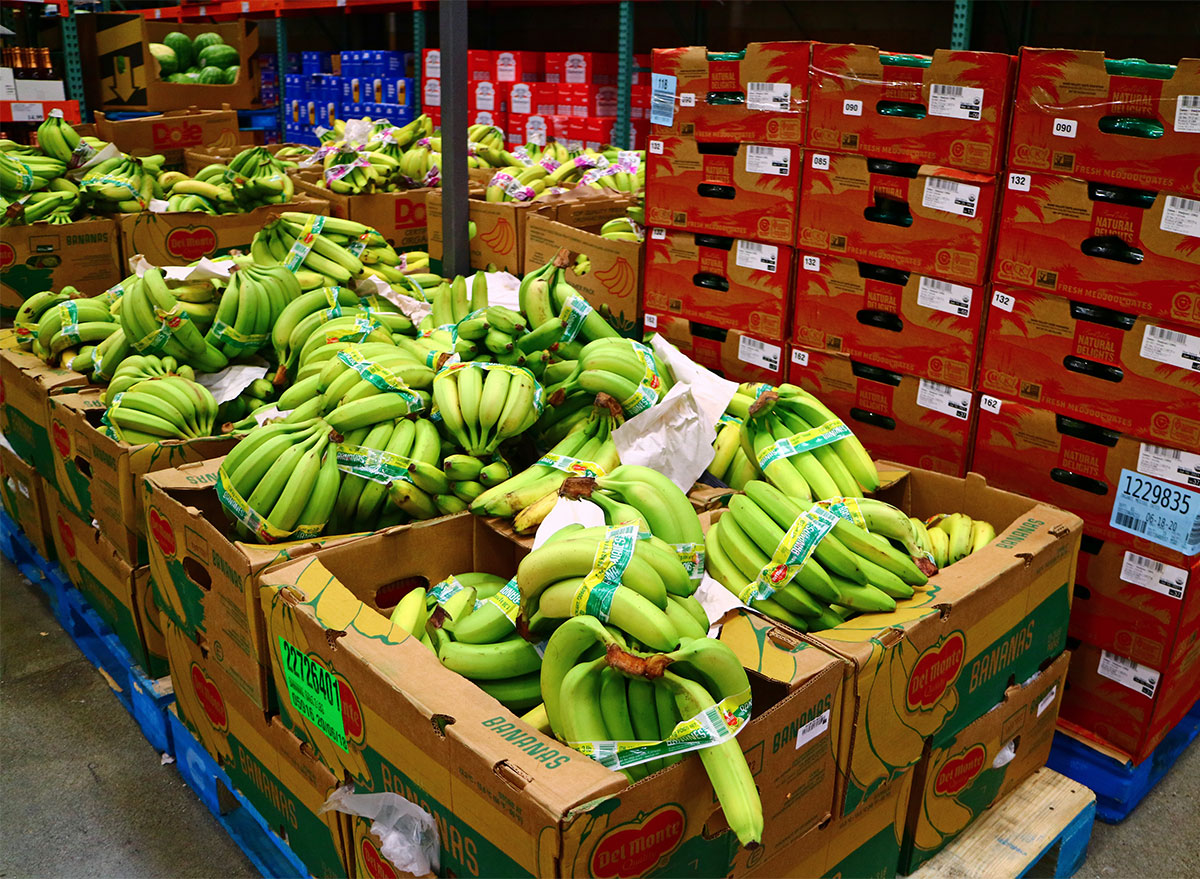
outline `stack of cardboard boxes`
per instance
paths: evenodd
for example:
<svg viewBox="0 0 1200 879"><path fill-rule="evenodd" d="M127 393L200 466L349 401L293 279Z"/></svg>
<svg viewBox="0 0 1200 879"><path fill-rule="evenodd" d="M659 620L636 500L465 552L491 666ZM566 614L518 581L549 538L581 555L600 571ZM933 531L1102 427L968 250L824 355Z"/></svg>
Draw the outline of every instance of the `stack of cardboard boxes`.
<svg viewBox="0 0 1200 879"><path fill-rule="evenodd" d="M1191 58L1175 66L1109 60L1100 52L1023 49L1019 75L979 388L982 393L973 467L998 484L1077 512L1086 522L1071 634L1079 642L1062 711L1065 726L1140 763L1200 696L1197 573L1200 569L1200 535L1194 510L1200 509L1200 248L1200 61Z"/></svg>
<svg viewBox="0 0 1200 879"><path fill-rule="evenodd" d="M287 142L317 144L317 128L332 128L335 120L363 117L384 118L401 127L416 117L418 102L412 77L413 54L404 52L383 50L355 50L334 54L323 52L303 52L293 58L300 66L285 75L285 93L288 106L284 137Z"/></svg>

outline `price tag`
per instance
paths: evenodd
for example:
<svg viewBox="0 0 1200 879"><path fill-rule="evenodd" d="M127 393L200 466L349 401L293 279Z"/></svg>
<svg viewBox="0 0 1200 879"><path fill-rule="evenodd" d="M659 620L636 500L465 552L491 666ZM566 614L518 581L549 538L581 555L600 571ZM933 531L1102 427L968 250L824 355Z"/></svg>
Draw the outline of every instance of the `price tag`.
<svg viewBox="0 0 1200 879"><path fill-rule="evenodd" d="M826 709L821 715L814 718L798 730L795 748L799 749L827 731L830 724L830 710Z"/></svg>
<svg viewBox="0 0 1200 879"><path fill-rule="evenodd" d="M667 236L667 231L663 228L653 228L650 233L653 240L665 240Z"/></svg>
<svg viewBox="0 0 1200 879"><path fill-rule="evenodd" d="M977 121L981 118L984 99L984 89L933 83L930 87L928 115Z"/></svg>
<svg viewBox="0 0 1200 879"><path fill-rule="evenodd" d="M972 290L968 287L922 276L919 281L918 304L924 307L963 317L969 316L972 302Z"/></svg>
<svg viewBox="0 0 1200 879"><path fill-rule="evenodd" d="M1039 702L1037 708L1037 716L1040 717L1047 709L1053 705L1057 695L1057 684L1055 684L1043 698Z"/></svg>
<svg viewBox="0 0 1200 879"><path fill-rule="evenodd" d="M1193 371L1200 372L1200 337L1183 332L1170 330L1153 325L1146 325L1139 353L1141 357Z"/></svg>
<svg viewBox="0 0 1200 879"><path fill-rule="evenodd" d="M1053 123L1052 133L1055 136L1075 139L1076 135L1077 124L1076 120L1061 118L1056 118Z"/></svg>
<svg viewBox="0 0 1200 879"><path fill-rule="evenodd" d="M809 362L809 355L807 351L799 348L793 348L791 355L791 362L802 367L806 367Z"/></svg>
<svg viewBox="0 0 1200 879"><path fill-rule="evenodd" d="M250 4L249 0L242 0L241 5L241 11L244 13L248 13L250 10Z"/></svg>
<svg viewBox="0 0 1200 879"><path fill-rule="evenodd" d="M674 120L675 99L677 88L677 77L669 75L656 73L651 76L651 110L650 119L652 124L671 126Z"/></svg>
<svg viewBox="0 0 1200 879"><path fill-rule="evenodd" d="M1110 519L1110 526L1188 555L1200 552L1200 493L1176 486L1168 482L1123 468L1119 481Z"/></svg>
<svg viewBox="0 0 1200 879"><path fill-rule="evenodd" d="M1181 600L1185 594L1189 577L1188 571L1126 550L1119 578L1124 581L1172 598Z"/></svg>
<svg viewBox="0 0 1200 879"><path fill-rule="evenodd" d="M295 709L329 737L341 750L348 751L340 687L335 676L314 658L294 646L281 636L279 640L286 687L291 705Z"/></svg>
<svg viewBox="0 0 1200 879"><path fill-rule="evenodd" d="M739 338L738 356L741 361L764 368L773 372L779 372L782 352L781 347L744 335Z"/></svg>
<svg viewBox="0 0 1200 879"><path fill-rule="evenodd" d="M981 395L980 404L981 410L997 415L1000 413L1002 406L1002 401L998 398L986 394Z"/></svg>
<svg viewBox="0 0 1200 879"><path fill-rule="evenodd" d="M843 115L854 116L861 116L863 107L862 102L858 100L850 100L848 99L843 101Z"/></svg>
<svg viewBox="0 0 1200 879"><path fill-rule="evenodd" d="M1189 199L1178 196L1167 195L1165 199L1164 209L1159 228L1166 231L1193 237L1200 237L1200 199Z"/></svg>
<svg viewBox="0 0 1200 879"><path fill-rule="evenodd" d="M821 268L821 262L819 256L811 255L804 255L802 259L802 268L806 271L815 272L819 272Z"/></svg>
<svg viewBox="0 0 1200 879"><path fill-rule="evenodd" d="M811 166L812 168L818 170L828 170L831 165L831 161L830 156L826 154L815 153L812 155Z"/></svg>
<svg viewBox="0 0 1200 879"><path fill-rule="evenodd" d="M1159 673L1153 669L1111 652L1102 650L1098 670L1099 674L1149 698L1153 698L1159 681Z"/></svg>
<svg viewBox="0 0 1200 879"><path fill-rule="evenodd" d="M1200 489L1200 454L1143 443L1140 447L1137 469L1144 474L1171 481L1193 488Z"/></svg>
<svg viewBox="0 0 1200 879"><path fill-rule="evenodd" d="M681 93L679 96L679 102L681 107L694 107L696 102L696 95L693 93Z"/></svg>
<svg viewBox="0 0 1200 879"><path fill-rule="evenodd" d="M776 272L778 256L778 246L742 240L738 240L735 256L735 263L739 266L750 269L766 271L772 273Z"/></svg>
<svg viewBox="0 0 1200 879"><path fill-rule="evenodd" d="M664 149L662 140L649 140L649 153L657 155L662 155Z"/></svg>
<svg viewBox="0 0 1200 879"><path fill-rule="evenodd" d="M791 108L791 99L792 87L790 83L747 82L746 105L747 109L755 111L782 112L789 112Z"/></svg>
<svg viewBox="0 0 1200 879"><path fill-rule="evenodd" d="M1200 95L1178 95L1176 102L1176 112L1174 122L1174 131L1179 132L1187 132L1196 133L1200 132Z"/></svg>
<svg viewBox="0 0 1200 879"><path fill-rule="evenodd" d="M644 326L649 329L656 329L658 325L658 319L656 315L650 314L646 314L644 317Z"/></svg>
<svg viewBox="0 0 1200 879"><path fill-rule="evenodd" d="M922 201L922 206L966 217L976 217L980 192L980 187L973 185L935 177L926 178Z"/></svg>
<svg viewBox="0 0 1200 879"><path fill-rule="evenodd" d="M1030 176L1025 173L1010 173L1008 177L1008 189L1017 191L1026 192L1030 192Z"/></svg>
<svg viewBox="0 0 1200 879"><path fill-rule="evenodd" d="M13 122L27 122L42 121L44 118L44 111L43 104L39 102L14 102L9 106Z"/></svg>
<svg viewBox="0 0 1200 879"><path fill-rule="evenodd" d="M947 414L961 420L968 420L972 396L971 392L927 380L921 379L918 387L917 404L925 408Z"/></svg>
<svg viewBox="0 0 1200 879"><path fill-rule="evenodd" d="M788 149L749 144L746 148L745 170L750 173L768 174L782 176L787 176L790 172L790 160L791 154Z"/></svg>
<svg viewBox="0 0 1200 879"><path fill-rule="evenodd" d="M998 290L993 292L992 303L993 306L1010 313L1013 311L1015 300L1011 294Z"/></svg>

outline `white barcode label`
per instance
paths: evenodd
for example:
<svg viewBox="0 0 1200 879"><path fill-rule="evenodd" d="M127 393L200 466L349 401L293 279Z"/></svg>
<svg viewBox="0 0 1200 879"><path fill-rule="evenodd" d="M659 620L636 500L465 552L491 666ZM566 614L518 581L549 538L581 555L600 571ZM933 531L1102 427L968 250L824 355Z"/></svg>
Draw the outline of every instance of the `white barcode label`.
<svg viewBox="0 0 1200 879"><path fill-rule="evenodd" d="M857 100L850 100L848 99L843 101L843 115L854 116L861 116L863 111L863 105L861 101Z"/></svg>
<svg viewBox="0 0 1200 879"><path fill-rule="evenodd" d="M1069 138L1075 138L1077 131L1077 121L1064 118L1056 118L1053 123L1052 132L1054 136Z"/></svg>
<svg viewBox="0 0 1200 879"><path fill-rule="evenodd" d="M998 415L1002 407L1002 401L998 398L983 394L980 400L980 406L981 410Z"/></svg>
<svg viewBox="0 0 1200 879"><path fill-rule="evenodd" d="M819 257L814 255L804 255L802 258L802 268L806 271L815 272L819 272L821 268L821 261Z"/></svg>
<svg viewBox="0 0 1200 879"><path fill-rule="evenodd" d="M1167 195L1165 199L1163 214L1160 223L1160 229L1169 232L1195 237L1200 237L1200 199L1191 199Z"/></svg>
<svg viewBox="0 0 1200 879"><path fill-rule="evenodd" d="M965 422L969 417L972 396L971 392L928 380L920 379L917 397L917 404L928 409L950 415Z"/></svg>
<svg viewBox="0 0 1200 879"><path fill-rule="evenodd" d="M1169 330L1153 325L1146 325L1140 352L1141 357L1200 373L1200 336L1194 336L1187 333Z"/></svg>
<svg viewBox="0 0 1200 879"><path fill-rule="evenodd" d="M666 74L653 73L651 77L650 122L657 125L672 126L674 119L676 94L677 88L677 77Z"/></svg>
<svg viewBox="0 0 1200 879"><path fill-rule="evenodd" d="M1123 468L1114 497L1109 526L1187 555L1200 552L1200 493L1171 482Z"/></svg>
<svg viewBox="0 0 1200 879"><path fill-rule="evenodd" d="M649 153L657 155L662 155L664 149L662 140L649 140Z"/></svg>
<svg viewBox="0 0 1200 879"><path fill-rule="evenodd" d="M982 112L984 95L984 89L933 83L930 88L928 115L973 120L980 120Z"/></svg>
<svg viewBox="0 0 1200 879"><path fill-rule="evenodd" d="M681 93L679 97L679 102L682 107L694 107L696 103L696 97L695 93Z"/></svg>
<svg viewBox="0 0 1200 879"><path fill-rule="evenodd" d="M997 290L993 292L992 303L993 306L1010 313L1013 311L1015 300L1014 295L1002 291Z"/></svg>
<svg viewBox="0 0 1200 879"><path fill-rule="evenodd" d="M1108 651L1102 651L1098 669L1099 674L1150 698L1154 697L1159 679L1159 673L1153 669Z"/></svg>
<svg viewBox="0 0 1200 879"><path fill-rule="evenodd" d="M1137 469L1144 474L1171 481L1193 488L1200 488L1200 454L1143 443L1140 447Z"/></svg>
<svg viewBox="0 0 1200 879"><path fill-rule="evenodd" d="M972 302L972 290L968 287L926 277L920 277L918 292L918 304L924 307L964 317L969 316Z"/></svg>
<svg viewBox="0 0 1200 879"><path fill-rule="evenodd" d="M787 176L790 172L790 160L791 154L788 149L756 145L748 145L746 149L746 157L745 170L750 173L768 174L782 176Z"/></svg>
<svg viewBox="0 0 1200 879"><path fill-rule="evenodd" d="M921 204L925 207L967 217L976 217L981 187L973 185L935 177L927 177Z"/></svg>
<svg viewBox="0 0 1200 879"><path fill-rule="evenodd" d="M739 340L738 357L741 361L776 372L780 371L782 348L742 334Z"/></svg>
<svg viewBox="0 0 1200 879"><path fill-rule="evenodd" d="M42 102L12 102L10 106L11 117L14 122L41 122L44 118L44 108Z"/></svg>
<svg viewBox="0 0 1200 879"><path fill-rule="evenodd" d="M792 84L785 82L781 83L749 82L747 85L746 104L747 109L757 111L789 112L791 108L791 102Z"/></svg>
<svg viewBox="0 0 1200 879"><path fill-rule="evenodd" d="M644 326L649 329L656 329L658 325L657 315L647 314L644 317Z"/></svg>
<svg viewBox="0 0 1200 879"><path fill-rule="evenodd" d="M650 233L652 240L665 240L667 236L667 230L664 228L653 228Z"/></svg>
<svg viewBox="0 0 1200 879"><path fill-rule="evenodd" d="M809 355L807 351L797 348L793 348L791 354L791 363L804 367L808 366L809 360Z"/></svg>
<svg viewBox="0 0 1200 879"><path fill-rule="evenodd" d="M1029 192L1031 183L1030 176L1024 173L1010 173L1008 177L1008 189L1023 192Z"/></svg>
<svg viewBox="0 0 1200 879"><path fill-rule="evenodd" d="M1173 129L1177 132L1188 132L1195 133L1200 132L1200 95L1178 95Z"/></svg>
<svg viewBox="0 0 1200 879"><path fill-rule="evenodd" d="M778 252L779 248L777 246L742 240L738 240L735 255L735 261L737 265L748 269L761 270L773 273L777 270Z"/></svg>
<svg viewBox="0 0 1200 879"><path fill-rule="evenodd" d="M1189 576L1186 570L1132 552L1125 551L1120 576L1121 580L1172 598L1181 600L1185 594Z"/></svg>
<svg viewBox="0 0 1200 879"><path fill-rule="evenodd" d="M831 165L831 160L828 154L814 153L811 158L811 167L816 170L828 170Z"/></svg>
<svg viewBox="0 0 1200 879"><path fill-rule="evenodd" d="M1038 703L1036 716L1039 717L1050 707L1054 704L1057 694L1057 683L1050 690Z"/></svg>
<svg viewBox="0 0 1200 879"><path fill-rule="evenodd" d="M827 709L820 715L814 718L802 727L798 731L795 748L799 749L826 732L830 724L831 710Z"/></svg>

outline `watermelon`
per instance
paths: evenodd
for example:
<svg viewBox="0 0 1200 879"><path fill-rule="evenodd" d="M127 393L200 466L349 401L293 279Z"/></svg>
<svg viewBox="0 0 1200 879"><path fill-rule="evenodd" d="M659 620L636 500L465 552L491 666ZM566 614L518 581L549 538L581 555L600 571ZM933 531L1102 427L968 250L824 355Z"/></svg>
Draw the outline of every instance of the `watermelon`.
<svg viewBox="0 0 1200 879"><path fill-rule="evenodd" d="M227 84L233 84L237 81L240 70L240 66L234 65L225 68L224 74L225 72L224 82Z"/></svg>
<svg viewBox="0 0 1200 879"><path fill-rule="evenodd" d="M176 31L168 34L164 37L162 43L173 50L177 58L177 69L185 70L193 65L194 55L192 43L187 35Z"/></svg>
<svg viewBox="0 0 1200 879"><path fill-rule="evenodd" d="M201 84L206 84L210 85L217 84L224 84L224 69L214 66L205 66L199 73L196 81Z"/></svg>
<svg viewBox="0 0 1200 879"><path fill-rule="evenodd" d="M202 67L218 66L222 68L240 64L240 58L237 49L222 43L208 46L198 51L197 64Z"/></svg>
<svg viewBox="0 0 1200 879"><path fill-rule="evenodd" d="M191 81L187 73L173 73L166 77L166 81L174 83L187 83Z"/></svg>
<svg viewBox="0 0 1200 879"><path fill-rule="evenodd" d="M206 32L197 35L192 42L193 51L197 59L202 51L209 46L216 44L224 44L223 38L218 33L212 32Z"/></svg>
<svg viewBox="0 0 1200 879"><path fill-rule="evenodd" d="M179 71L179 60L174 50L164 44L151 42L149 46L150 53L158 63L159 66L160 76L168 76Z"/></svg>

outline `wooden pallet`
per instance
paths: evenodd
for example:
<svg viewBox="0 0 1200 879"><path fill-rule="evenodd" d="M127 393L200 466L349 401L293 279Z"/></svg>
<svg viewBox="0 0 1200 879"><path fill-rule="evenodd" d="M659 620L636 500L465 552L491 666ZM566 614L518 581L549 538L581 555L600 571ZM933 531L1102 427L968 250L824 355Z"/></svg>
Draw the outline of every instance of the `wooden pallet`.
<svg viewBox="0 0 1200 879"><path fill-rule="evenodd" d="M1096 813L1096 798L1091 790L1051 770L1042 768L1001 802L987 811L961 836L912 874L913 879L1015 879L1026 875L1036 864L1053 857L1053 873L1046 868L1039 869L1039 875L1051 875L1057 879L1068 879L1079 869L1085 858Z"/></svg>

